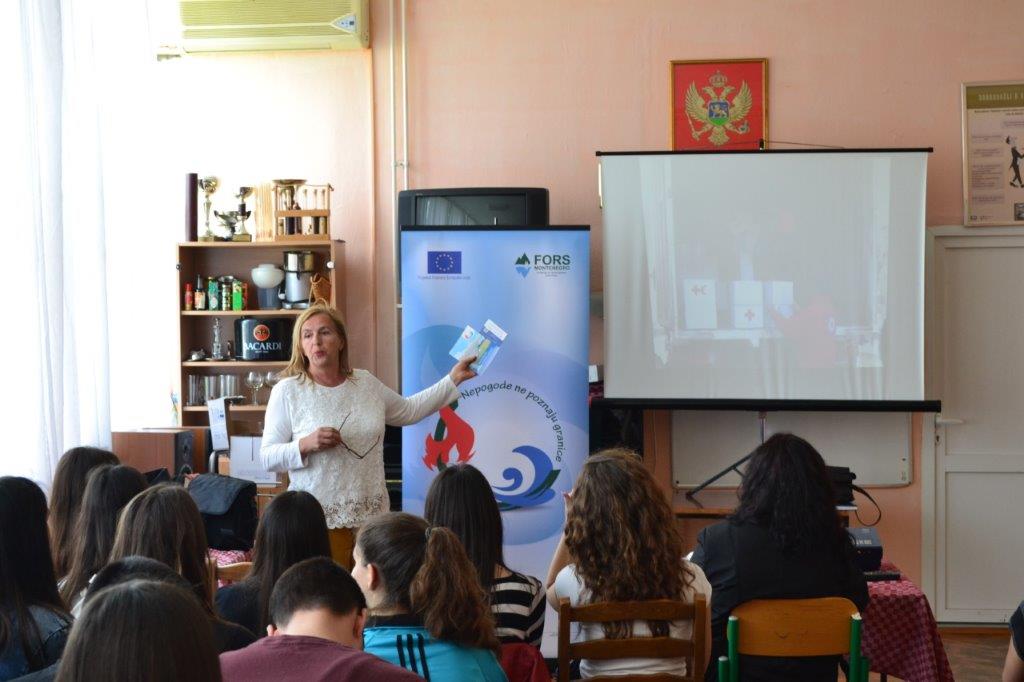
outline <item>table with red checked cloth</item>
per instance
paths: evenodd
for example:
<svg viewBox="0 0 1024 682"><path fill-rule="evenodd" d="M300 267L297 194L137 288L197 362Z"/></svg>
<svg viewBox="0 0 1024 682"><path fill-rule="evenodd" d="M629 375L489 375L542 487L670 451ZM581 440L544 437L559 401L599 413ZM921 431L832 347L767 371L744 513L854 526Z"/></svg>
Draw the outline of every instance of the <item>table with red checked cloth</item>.
<svg viewBox="0 0 1024 682"><path fill-rule="evenodd" d="M209 556L215 560L218 566L222 566L251 560L251 551L237 550L221 550L210 548L208 551ZM222 587L230 583L230 581L219 580L217 587Z"/></svg>
<svg viewBox="0 0 1024 682"><path fill-rule="evenodd" d="M934 617L926 597L917 585L905 578L897 581L877 581L868 583L870 602L863 614L862 652L870 658L870 670L897 677L908 682L953 682L953 677ZM882 561L881 570L900 570L889 562Z"/></svg>

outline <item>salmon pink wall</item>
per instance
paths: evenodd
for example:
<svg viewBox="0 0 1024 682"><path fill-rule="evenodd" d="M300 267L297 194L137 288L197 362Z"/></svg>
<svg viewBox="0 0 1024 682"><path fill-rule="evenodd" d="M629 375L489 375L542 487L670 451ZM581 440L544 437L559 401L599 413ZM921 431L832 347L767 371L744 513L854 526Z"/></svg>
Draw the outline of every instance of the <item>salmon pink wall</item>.
<svg viewBox="0 0 1024 682"><path fill-rule="evenodd" d="M669 145L669 61L675 59L765 57L769 59L769 137L774 140L855 147L930 146L927 224L961 224L960 82L1023 77L1018 34L1024 15L1021 0L867 0L860 2L832 0L739 0L729 3L659 0L637 2L522 0L416 0L407 4L409 146L408 169L410 187L513 185L544 186L551 190L551 222L592 225L592 290L602 289L601 215L597 201L597 150L666 149ZM376 215L378 372L394 385L397 359L392 257L394 221L390 211L389 2L374 1L374 96L376 115ZM914 578L920 575L920 439L914 447L915 484L880 492L889 551ZM592 360L600 363L603 353L599 320L593 320Z"/></svg>
<svg viewBox="0 0 1024 682"><path fill-rule="evenodd" d="M769 137L775 140L856 147L932 146L926 214L929 225L961 223L960 82L1021 77L1015 25L1024 20L1024 6L1017 0L921 0L845 2L835 0L739 1L731 3L654 0L632 3L591 0L582 1L418 0L407 3L409 146L409 186L526 185L550 188L552 223L592 224L592 289L601 290L601 217L597 202L597 150L666 149L669 145L669 62L674 59L765 57L769 59ZM394 377L393 219L390 214L388 76L390 1L373 3L377 145L378 292L380 343L377 350L382 373ZM599 332L592 342L592 359L599 361L604 351Z"/></svg>

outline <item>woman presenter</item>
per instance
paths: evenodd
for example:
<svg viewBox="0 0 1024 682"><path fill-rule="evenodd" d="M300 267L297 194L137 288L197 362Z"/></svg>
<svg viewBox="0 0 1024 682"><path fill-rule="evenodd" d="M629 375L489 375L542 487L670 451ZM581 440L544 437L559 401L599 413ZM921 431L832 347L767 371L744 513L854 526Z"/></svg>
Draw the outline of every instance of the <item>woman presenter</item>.
<svg viewBox="0 0 1024 682"><path fill-rule="evenodd" d="M314 495L324 508L334 559L351 570L354 531L369 518L389 510L389 499L385 484L382 443L385 424L400 426L416 423L459 397L458 384L477 375L468 367L474 357L458 362L447 375L434 385L407 399L397 394L365 370L350 368L347 332L338 312L319 303L303 312L296 321L293 336L291 360L282 373L283 379L273 388L267 407L261 450L262 463L268 470L289 472L289 490L304 490Z"/></svg>

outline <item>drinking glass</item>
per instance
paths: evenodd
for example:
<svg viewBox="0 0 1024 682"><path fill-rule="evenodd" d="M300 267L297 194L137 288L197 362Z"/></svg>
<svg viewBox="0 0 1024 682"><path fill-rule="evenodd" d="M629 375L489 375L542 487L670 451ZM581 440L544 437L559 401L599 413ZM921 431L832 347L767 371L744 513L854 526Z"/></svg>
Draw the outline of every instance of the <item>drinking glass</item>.
<svg viewBox="0 0 1024 682"><path fill-rule="evenodd" d="M192 406L201 406L205 403L204 380L204 376L193 374L188 376L188 400L187 405Z"/></svg>
<svg viewBox="0 0 1024 682"><path fill-rule="evenodd" d="M264 385L265 377L263 372L255 371L251 371L246 375L245 380L246 385L253 390L253 405L258 405L258 390Z"/></svg>
<svg viewBox="0 0 1024 682"><path fill-rule="evenodd" d="M265 383L267 386L272 388L274 386L280 381L281 377L279 371L270 370L266 372Z"/></svg>

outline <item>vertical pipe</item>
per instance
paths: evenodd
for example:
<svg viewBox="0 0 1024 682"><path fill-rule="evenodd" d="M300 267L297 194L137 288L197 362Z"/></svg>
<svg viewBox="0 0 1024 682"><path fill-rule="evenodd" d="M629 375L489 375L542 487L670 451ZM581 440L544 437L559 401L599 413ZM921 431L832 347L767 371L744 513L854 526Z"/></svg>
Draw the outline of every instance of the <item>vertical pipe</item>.
<svg viewBox="0 0 1024 682"><path fill-rule="evenodd" d="M390 137L391 173L390 197L391 203L390 229L397 224L397 181L397 137L396 70L395 56L396 46L396 29L395 24L396 0L389 0L389 39L390 89L389 96L391 133ZM395 307L393 311L396 331L401 329L400 308L399 272L400 264L399 259L400 235L396 230L393 234L392 265ZM397 334L398 341L395 345L395 362L399 391L401 384L401 333Z"/></svg>
<svg viewBox="0 0 1024 682"><path fill-rule="evenodd" d="M402 155L403 171L403 189L409 189L409 150L408 139L409 129L408 120L407 51L406 24L407 17L406 8L406 0L400 0L401 12L401 42L402 56L401 60L402 70L402 100L403 114L402 119L403 131L402 135L403 151Z"/></svg>

